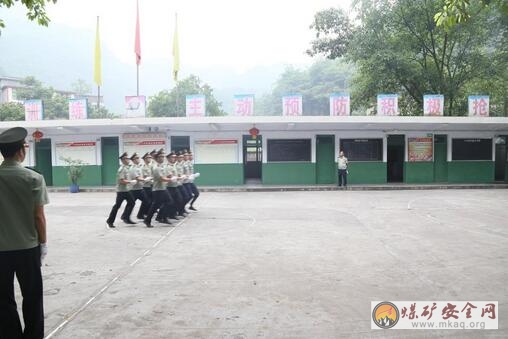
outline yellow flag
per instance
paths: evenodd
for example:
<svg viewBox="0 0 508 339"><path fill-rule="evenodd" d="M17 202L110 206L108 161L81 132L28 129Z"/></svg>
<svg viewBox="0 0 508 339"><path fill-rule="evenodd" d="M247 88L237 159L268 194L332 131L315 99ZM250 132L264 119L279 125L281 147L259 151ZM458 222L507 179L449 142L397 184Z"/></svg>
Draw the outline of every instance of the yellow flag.
<svg viewBox="0 0 508 339"><path fill-rule="evenodd" d="M96 86L101 86L102 84L101 67L101 49L100 45L99 28L99 17L97 17L96 39L95 44L95 53L94 74L94 82L98 85Z"/></svg>
<svg viewBox="0 0 508 339"><path fill-rule="evenodd" d="M178 81L178 74L180 66L179 47L178 37L177 20L177 15L175 12L175 26L173 42L173 78L175 82Z"/></svg>

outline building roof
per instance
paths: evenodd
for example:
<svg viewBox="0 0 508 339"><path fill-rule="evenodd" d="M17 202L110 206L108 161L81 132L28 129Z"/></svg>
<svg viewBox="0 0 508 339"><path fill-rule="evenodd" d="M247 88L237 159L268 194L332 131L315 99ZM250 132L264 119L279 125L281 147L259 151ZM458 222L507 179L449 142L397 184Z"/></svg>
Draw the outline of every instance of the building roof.
<svg viewBox="0 0 508 339"><path fill-rule="evenodd" d="M439 133L443 131L492 131L498 134L508 134L508 117L456 117L370 116L266 116L238 117L224 116L226 117L189 117L155 118L99 119L77 120L8 121L0 122L0 131L11 127L20 126L29 129L29 134L37 128L47 135L89 134L112 135L123 133L162 132L192 133L197 132L231 132L244 131L247 135L249 130L254 126L260 130L260 134L267 131L311 131L315 132L324 131L382 131L388 134L395 134L410 131L420 131L428 133Z"/></svg>

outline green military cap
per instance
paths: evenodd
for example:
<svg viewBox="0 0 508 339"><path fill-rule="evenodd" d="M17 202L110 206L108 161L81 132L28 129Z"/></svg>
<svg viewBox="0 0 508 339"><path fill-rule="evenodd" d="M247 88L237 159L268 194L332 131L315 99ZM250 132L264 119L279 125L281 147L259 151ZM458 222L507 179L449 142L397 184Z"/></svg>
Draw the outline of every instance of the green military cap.
<svg viewBox="0 0 508 339"><path fill-rule="evenodd" d="M28 133L26 129L22 127L15 127L9 129L5 131L0 134L0 144L10 144L24 141Z"/></svg>
<svg viewBox="0 0 508 339"><path fill-rule="evenodd" d="M173 150L170 154L169 152L169 156L176 156L176 154Z"/></svg>
<svg viewBox="0 0 508 339"><path fill-rule="evenodd" d="M163 149L160 149L157 153L156 155L157 157L164 156L165 156L165 153Z"/></svg>
<svg viewBox="0 0 508 339"><path fill-rule="evenodd" d="M156 149L153 149L149 154L153 157L157 155L157 153L158 153Z"/></svg>
<svg viewBox="0 0 508 339"><path fill-rule="evenodd" d="M148 153L145 153L142 157L142 159L145 159L149 157L152 157L152 154L147 152Z"/></svg>
<svg viewBox="0 0 508 339"><path fill-rule="evenodd" d="M127 152L125 152L119 156L119 159L126 158L128 158L128 156Z"/></svg>
<svg viewBox="0 0 508 339"><path fill-rule="evenodd" d="M135 151L130 158L132 160L136 158L139 158L139 156Z"/></svg>

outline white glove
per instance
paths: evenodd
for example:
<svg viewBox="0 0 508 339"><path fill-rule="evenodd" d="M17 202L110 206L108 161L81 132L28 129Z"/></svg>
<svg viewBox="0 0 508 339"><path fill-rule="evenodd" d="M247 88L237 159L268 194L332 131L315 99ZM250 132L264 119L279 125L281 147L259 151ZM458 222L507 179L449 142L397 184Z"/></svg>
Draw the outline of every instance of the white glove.
<svg viewBox="0 0 508 339"><path fill-rule="evenodd" d="M131 180L130 183L132 184L136 184L137 182L137 180Z"/></svg>
<svg viewBox="0 0 508 339"><path fill-rule="evenodd" d="M188 176L189 180L193 181L195 178L195 176L196 175L192 174Z"/></svg>
<svg viewBox="0 0 508 339"><path fill-rule="evenodd" d="M48 252L47 243L40 243L40 248L41 258L40 256L41 263L45 258Z"/></svg>
<svg viewBox="0 0 508 339"><path fill-rule="evenodd" d="M144 180L144 182L150 182L153 178L149 176L150 177L145 177Z"/></svg>
<svg viewBox="0 0 508 339"><path fill-rule="evenodd" d="M196 178L200 176L200 173L199 172L194 174L194 178Z"/></svg>
<svg viewBox="0 0 508 339"><path fill-rule="evenodd" d="M170 181L171 179L171 182L177 182L178 180L179 179L175 176L171 177Z"/></svg>

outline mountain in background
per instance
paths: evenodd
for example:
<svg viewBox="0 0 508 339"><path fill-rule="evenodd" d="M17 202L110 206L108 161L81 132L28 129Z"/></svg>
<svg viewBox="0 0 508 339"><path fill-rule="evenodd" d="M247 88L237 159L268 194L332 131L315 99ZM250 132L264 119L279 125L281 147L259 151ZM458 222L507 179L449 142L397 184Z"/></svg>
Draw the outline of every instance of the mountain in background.
<svg viewBox="0 0 508 339"><path fill-rule="evenodd" d="M84 30L53 23L48 27L41 27L25 18L21 11L9 11L1 13L6 25L0 36L0 76L19 77L33 76L48 86L61 90L72 90L72 84L81 79L92 86L94 95L98 92L93 81L93 68L95 37L95 31ZM217 67L202 69L185 64L185 60L181 60L181 78L193 74L212 87L217 100L223 104L223 108L227 113L232 110L233 94L254 94L258 97L270 91L272 86L287 65L259 66L240 74L225 67ZM121 114L124 110L124 96L136 94L136 69L133 52L132 64L122 63L102 42L102 77L103 83L101 90L106 107L114 113ZM171 74L172 60L158 60L150 63L145 62L140 65L140 94L149 97L172 86Z"/></svg>

